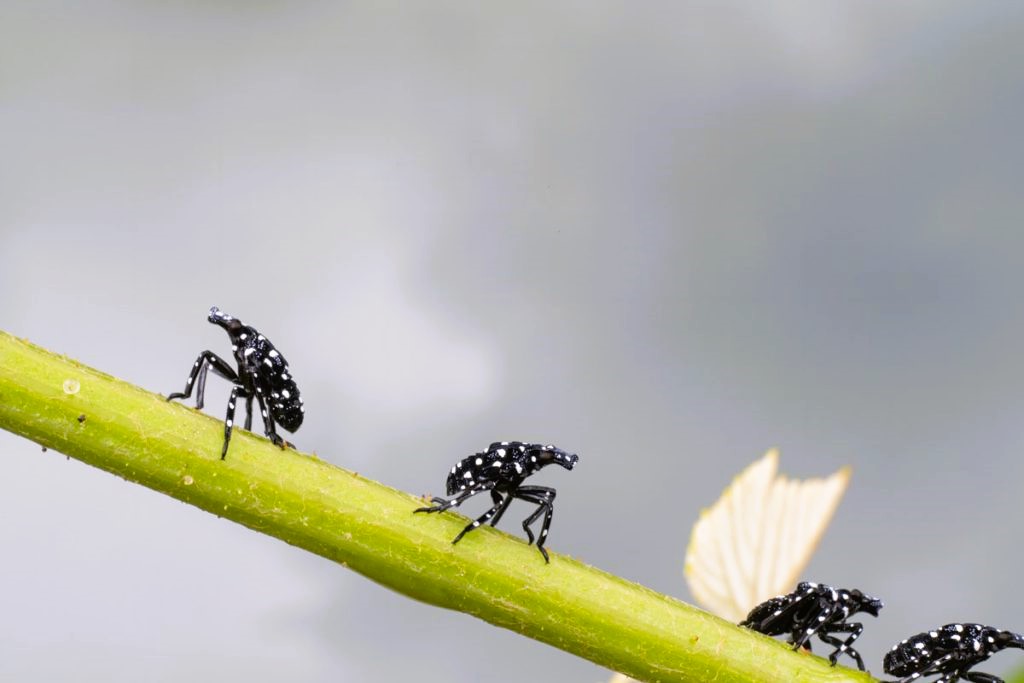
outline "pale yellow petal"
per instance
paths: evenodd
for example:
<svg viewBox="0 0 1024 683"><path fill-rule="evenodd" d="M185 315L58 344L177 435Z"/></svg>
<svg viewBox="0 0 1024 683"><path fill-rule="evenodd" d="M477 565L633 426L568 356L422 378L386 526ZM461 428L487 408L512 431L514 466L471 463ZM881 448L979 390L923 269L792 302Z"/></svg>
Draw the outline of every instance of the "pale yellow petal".
<svg viewBox="0 0 1024 683"><path fill-rule="evenodd" d="M778 450L772 449L740 473L711 508L703 510L691 533L683 572L696 602L710 611L732 621L741 621L753 607L767 599L793 590L827 527L844 493L850 477L850 467L844 467L829 477L800 480L777 476Z"/></svg>

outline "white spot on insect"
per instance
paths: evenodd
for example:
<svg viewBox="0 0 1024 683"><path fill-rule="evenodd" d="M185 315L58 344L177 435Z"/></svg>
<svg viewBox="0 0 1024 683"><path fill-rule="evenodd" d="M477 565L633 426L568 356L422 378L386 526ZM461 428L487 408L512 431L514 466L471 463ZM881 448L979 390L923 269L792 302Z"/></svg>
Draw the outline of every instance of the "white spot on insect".
<svg viewBox="0 0 1024 683"><path fill-rule="evenodd" d="M956 624L954 627L957 632L963 632L964 629L962 624Z"/></svg>
<svg viewBox="0 0 1024 683"><path fill-rule="evenodd" d="M257 336L257 340L262 341L266 341L266 339L262 334L258 334Z"/></svg>
<svg viewBox="0 0 1024 683"><path fill-rule="evenodd" d="M914 644L914 648L918 649L922 649L925 647L924 643L920 642L918 642Z"/></svg>
<svg viewBox="0 0 1024 683"><path fill-rule="evenodd" d="M273 392L272 395L273 398L279 398L280 396L280 394L276 392Z"/></svg>
<svg viewBox="0 0 1024 683"><path fill-rule="evenodd" d="M287 372L285 372L281 374L281 379L284 381L286 381L290 379L290 378Z"/></svg>
<svg viewBox="0 0 1024 683"><path fill-rule="evenodd" d="M541 534L541 536L546 536L548 532L548 530L546 529L542 529Z"/></svg>
<svg viewBox="0 0 1024 683"><path fill-rule="evenodd" d="M291 396L290 392L287 390L282 390L282 395L285 399L289 399Z"/></svg>
<svg viewBox="0 0 1024 683"><path fill-rule="evenodd" d="M536 456L531 456L531 462L537 463L537 459Z"/></svg>
<svg viewBox="0 0 1024 683"><path fill-rule="evenodd" d="M961 640L961 636L957 634L954 634L950 636L951 639L955 641L959 641Z"/></svg>
<svg viewBox="0 0 1024 683"><path fill-rule="evenodd" d="M482 458L477 457L474 462L478 466L482 464L483 462Z"/></svg>
<svg viewBox="0 0 1024 683"><path fill-rule="evenodd" d="M73 395L77 394L80 390L81 386L78 380L72 379L65 379L62 385L62 389L65 394L69 395Z"/></svg>
<svg viewBox="0 0 1024 683"><path fill-rule="evenodd" d="M523 470L523 466L518 463L515 463L515 467L517 474L522 474Z"/></svg>
<svg viewBox="0 0 1024 683"><path fill-rule="evenodd" d="M464 464L461 460L458 464L457 462L457 467L461 469L463 466Z"/></svg>
<svg viewBox="0 0 1024 683"><path fill-rule="evenodd" d="M473 523L473 527L478 527L480 524L480 522L478 521L474 521Z"/></svg>
<svg viewBox="0 0 1024 683"><path fill-rule="evenodd" d="M231 419L227 419L226 422L227 427L230 428L233 426L233 422Z"/></svg>
<svg viewBox="0 0 1024 683"><path fill-rule="evenodd" d="M935 631L931 631L930 633L929 631L929 636L934 639L938 637L938 633Z"/></svg>
<svg viewBox="0 0 1024 683"><path fill-rule="evenodd" d="M263 362L266 366L271 367L273 367L273 363L268 359L264 359Z"/></svg>
<svg viewBox="0 0 1024 683"><path fill-rule="evenodd" d="M504 457L506 454L506 450L503 448L496 450L496 454L500 457Z"/></svg>
<svg viewBox="0 0 1024 683"><path fill-rule="evenodd" d="M243 353L244 357L247 357L251 355L256 351L253 347L247 347Z"/></svg>
<svg viewBox="0 0 1024 683"><path fill-rule="evenodd" d="M245 333L241 333L239 336L240 339L244 341L245 340L247 339L248 335Z"/></svg>
<svg viewBox="0 0 1024 683"><path fill-rule="evenodd" d="M818 617L818 621L821 622L825 621L826 617L824 614L823 614Z"/></svg>
<svg viewBox="0 0 1024 683"><path fill-rule="evenodd" d="M269 357L272 358L278 358L280 354L274 349L271 349L268 353Z"/></svg>
<svg viewBox="0 0 1024 683"><path fill-rule="evenodd" d="M268 415L266 410L262 410L262 415L264 418Z"/></svg>
<svg viewBox="0 0 1024 683"><path fill-rule="evenodd" d="M495 461L492 463L492 467L499 467L499 469L502 465L503 464L499 461Z"/></svg>
<svg viewBox="0 0 1024 683"><path fill-rule="evenodd" d="M466 471L463 475L464 479L472 480L473 476L472 472L468 471Z"/></svg>
<svg viewBox="0 0 1024 683"><path fill-rule="evenodd" d="M453 466L451 470L451 474L455 474L456 472L456 467Z"/></svg>
<svg viewBox="0 0 1024 683"><path fill-rule="evenodd" d="M975 640L974 642L973 640L973 648L976 652L977 651L981 649L981 644L979 641Z"/></svg>
<svg viewBox="0 0 1024 683"><path fill-rule="evenodd" d="M233 344L232 347L231 346L233 352L235 352L238 350L238 346Z"/></svg>

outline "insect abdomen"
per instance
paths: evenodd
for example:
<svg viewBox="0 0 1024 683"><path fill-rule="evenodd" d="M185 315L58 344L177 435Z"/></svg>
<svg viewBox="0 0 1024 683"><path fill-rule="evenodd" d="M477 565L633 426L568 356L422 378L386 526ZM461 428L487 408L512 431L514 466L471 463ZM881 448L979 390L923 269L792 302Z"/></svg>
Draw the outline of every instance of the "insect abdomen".
<svg viewBox="0 0 1024 683"><path fill-rule="evenodd" d="M780 596L766 601L753 609L744 621L739 624L768 635L781 635L789 632L791 626L783 620L762 629L761 624L787 606L791 601L784 596Z"/></svg>
<svg viewBox="0 0 1024 683"><path fill-rule="evenodd" d="M257 368L258 377L268 404L268 408L275 422L288 431L293 433L301 426L304 415L303 402L296 384L293 379L287 362L268 340L260 335L257 339L257 357L259 361Z"/></svg>
<svg viewBox="0 0 1024 683"><path fill-rule="evenodd" d="M919 637L913 637L899 644L885 655L883 665L885 671L892 675L903 676L918 672L930 662L923 661L920 655L921 649L914 646L922 639Z"/></svg>
<svg viewBox="0 0 1024 683"><path fill-rule="evenodd" d="M289 432L294 432L301 426L304 416L303 407L299 398L298 389L288 390L291 395L291 400L286 399L282 404L274 403L272 410L273 417L278 424Z"/></svg>

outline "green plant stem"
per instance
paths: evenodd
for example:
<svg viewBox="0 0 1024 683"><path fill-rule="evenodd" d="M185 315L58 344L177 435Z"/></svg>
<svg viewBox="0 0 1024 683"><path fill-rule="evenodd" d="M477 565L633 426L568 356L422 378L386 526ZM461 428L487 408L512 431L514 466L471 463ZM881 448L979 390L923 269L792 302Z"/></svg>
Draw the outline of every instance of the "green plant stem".
<svg viewBox="0 0 1024 683"><path fill-rule="evenodd" d="M264 439L237 428L226 461L219 458L223 434L221 418L211 417L0 332L0 427L52 449L334 561L400 593L432 605L465 612L644 681L789 682L867 682L871 677L842 667L830 668L824 659L793 652L783 644L752 633L685 604L556 553L547 566L533 546L489 527L480 528L453 547L451 540L468 520L455 514L413 515L423 501L302 453L277 448ZM652 542L679 543L674 528L666 538L652 538Z"/></svg>

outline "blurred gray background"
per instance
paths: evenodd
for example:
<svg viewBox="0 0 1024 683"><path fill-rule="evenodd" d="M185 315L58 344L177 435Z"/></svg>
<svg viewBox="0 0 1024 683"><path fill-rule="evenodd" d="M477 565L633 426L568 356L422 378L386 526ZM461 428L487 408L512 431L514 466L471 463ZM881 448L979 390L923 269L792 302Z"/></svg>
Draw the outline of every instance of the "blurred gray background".
<svg viewBox="0 0 1024 683"><path fill-rule="evenodd" d="M199 350L228 351L227 337L204 319L214 303L262 330L286 353L307 402L306 422L293 441L331 461L408 491L441 493L448 466L495 439L551 441L582 455L579 468L540 476L560 491L550 547L687 600L681 565L690 525L737 472L772 445L782 448L782 471L795 476L823 475L851 463L854 480L806 578L865 589L888 602L859 648L878 674L883 651L898 638L953 620L974 620L1022 630L1020 489L1024 471L1024 312L1024 194L1024 6L1014 2L418 3L356 2L55 3L35 0L0 7L0 327L160 393L179 390ZM607 673L584 661L461 615L411 602L335 565L4 433L0 435L0 679L22 681L601 681ZM208 412L221 418L228 387L211 380ZM1004 653L986 669L1004 673L1022 661Z"/></svg>

